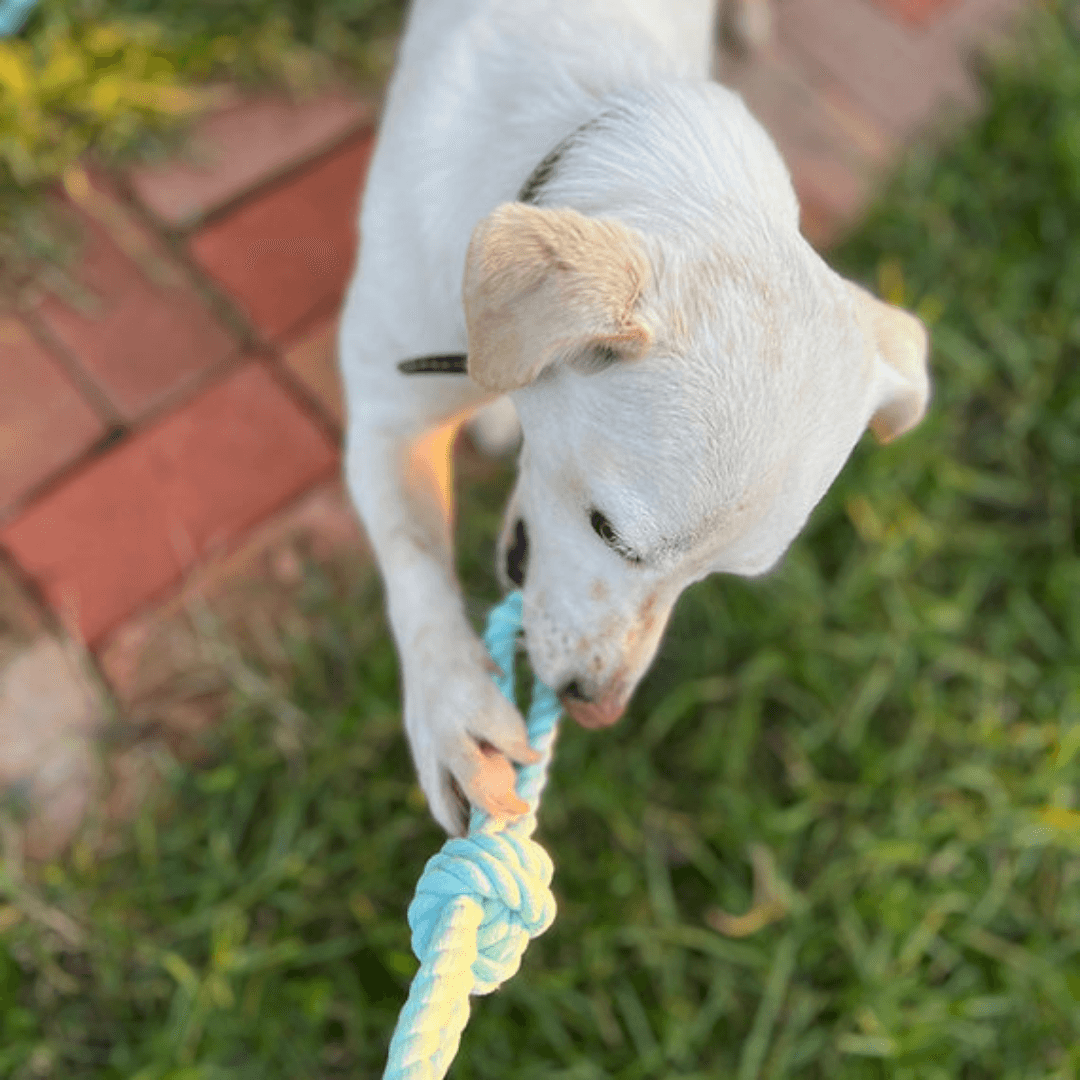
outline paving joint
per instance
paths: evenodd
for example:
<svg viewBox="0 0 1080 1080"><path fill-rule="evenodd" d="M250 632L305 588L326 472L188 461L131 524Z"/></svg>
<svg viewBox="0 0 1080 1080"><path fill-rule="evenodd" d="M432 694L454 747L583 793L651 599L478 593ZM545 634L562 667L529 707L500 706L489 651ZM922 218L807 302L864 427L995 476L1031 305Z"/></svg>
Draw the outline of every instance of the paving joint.
<svg viewBox="0 0 1080 1080"><path fill-rule="evenodd" d="M154 231L169 251L171 256L183 269L188 281L211 312L233 337L241 355L254 351L265 344L248 318L220 285L210 277L193 256L187 246L192 232L173 230L162 225L148 208L141 203L129 180L122 172L112 178L127 207L144 228Z"/></svg>
<svg viewBox="0 0 1080 1080"><path fill-rule="evenodd" d="M344 430L334 417L330 415L320 399L291 369L277 350L269 359L268 367L285 392L289 394L298 405L319 427L339 452L343 449Z"/></svg>
<svg viewBox="0 0 1080 1080"><path fill-rule="evenodd" d="M186 241L203 228L216 224L270 194L288 187L306 171L345 149L350 143L361 144L377 132L377 123L368 118L348 131L321 146L318 150L282 166L250 187L213 206L200 216L181 225L171 225L157 219L151 209L143 207L139 196L130 179L125 177L125 185L134 200L162 234Z"/></svg>

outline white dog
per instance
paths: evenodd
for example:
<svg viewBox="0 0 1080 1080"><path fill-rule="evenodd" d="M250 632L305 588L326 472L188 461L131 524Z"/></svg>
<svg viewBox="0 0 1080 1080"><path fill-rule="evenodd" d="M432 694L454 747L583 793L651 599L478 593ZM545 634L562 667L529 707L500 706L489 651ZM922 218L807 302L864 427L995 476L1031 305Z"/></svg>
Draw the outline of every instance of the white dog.
<svg viewBox="0 0 1080 1080"><path fill-rule="evenodd" d="M497 557L503 579L523 588L525 643L534 669L585 727L614 723L653 657L674 603L684 587L714 572L759 576L778 561L867 428L886 441L918 422L928 400L927 339L922 323L834 274L799 233L799 208L781 156L738 96L709 80L713 0L417 0L411 12L370 170L361 218L362 246L341 324L340 347L348 404L347 478L382 572L402 669L405 723L421 784L435 818L452 834L465 826L465 799L498 815L521 813L510 763L531 760L523 720L493 686L488 659L466 616L454 572L448 501L424 453L476 410L509 394L525 440Z"/></svg>

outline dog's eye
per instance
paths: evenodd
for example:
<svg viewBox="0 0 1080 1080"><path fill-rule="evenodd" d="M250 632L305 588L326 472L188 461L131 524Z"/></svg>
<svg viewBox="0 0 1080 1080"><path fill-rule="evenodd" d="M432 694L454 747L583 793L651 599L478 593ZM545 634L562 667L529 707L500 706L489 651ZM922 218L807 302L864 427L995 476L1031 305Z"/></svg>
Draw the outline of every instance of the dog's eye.
<svg viewBox="0 0 1080 1080"><path fill-rule="evenodd" d="M590 522L594 531L604 543L615 551L627 561L636 564L641 562L641 558L628 549L615 531L609 520L599 510L593 509L590 514Z"/></svg>
<svg viewBox="0 0 1080 1080"><path fill-rule="evenodd" d="M618 537L607 518L599 511L594 509L591 513L590 520L594 532L607 544L613 547L618 544Z"/></svg>

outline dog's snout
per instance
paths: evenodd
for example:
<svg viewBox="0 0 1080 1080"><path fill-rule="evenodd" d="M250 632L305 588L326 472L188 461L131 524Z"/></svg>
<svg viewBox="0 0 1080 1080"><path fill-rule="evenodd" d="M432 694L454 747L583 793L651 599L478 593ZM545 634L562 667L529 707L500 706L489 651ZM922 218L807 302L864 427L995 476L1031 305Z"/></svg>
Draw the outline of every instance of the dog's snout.
<svg viewBox="0 0 1080 1080"><path fill-rule="evenodd" d="M515 524L513 542L506 554L506 572L509 579L516 587L521 588L524 584L528 555L528 539L526 527L523 518L518 518Z"/></svg>
<svg viewBox="0 0 1080 1080"><path fill-rule="evenodd" d="M627 704L626 697L621 686L608 687L595 696L585 691L578 679L572 679L563 685L559 691L558 696L566 712L583 727L591 729L611 726L621 717Z"/></svg>

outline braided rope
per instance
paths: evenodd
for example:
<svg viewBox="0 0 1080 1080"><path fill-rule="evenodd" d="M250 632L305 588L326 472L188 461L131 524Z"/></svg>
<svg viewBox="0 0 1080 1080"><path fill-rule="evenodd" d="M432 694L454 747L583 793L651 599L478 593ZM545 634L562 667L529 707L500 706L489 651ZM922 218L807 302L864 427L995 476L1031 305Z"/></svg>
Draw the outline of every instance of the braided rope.
<svg viewBox="0 0 1080 1080"><path fill-rule="evenodd" d="M499 827L484 811L472 808L468 836L448 840L426 865L407 913L413 950L420 962L392 1038L383 1080L442 1080L455 1056L470 1010L468 995L490 993L517 972L528 941L548 928L555 917L555 900L549 888L554 869L550 857L533 838L540 795L545 784L561 708L553 691L536 679L527 720L529 744L542 755L538 763L517 768L517 794L530 805L530 812ZM514 702L514 651L522 614L522 595L516 591L490 612L483 640L503 674L494 681L509 701Z"/></svg>
<svg viewBox="0 0 1080 1080"><path fill-rule="evenodd" d="M0 0L0 37L12 36L20 30L31 12L36 5L36 0Z"/></svg>

